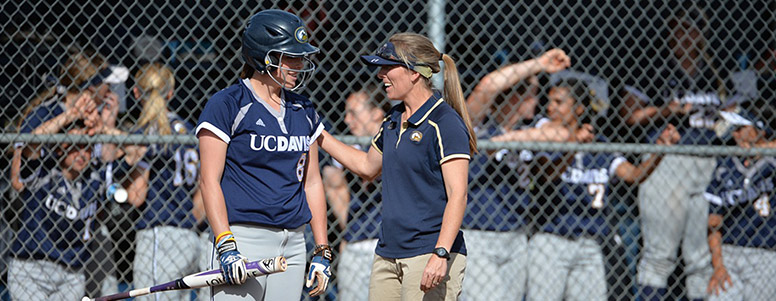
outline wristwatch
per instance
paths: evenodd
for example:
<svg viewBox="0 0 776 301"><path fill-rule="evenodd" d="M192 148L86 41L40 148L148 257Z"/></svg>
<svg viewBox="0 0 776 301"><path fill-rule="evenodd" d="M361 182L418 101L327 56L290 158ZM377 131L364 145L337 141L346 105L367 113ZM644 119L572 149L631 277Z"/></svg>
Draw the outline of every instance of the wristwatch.
<svg viewBox="0 0 776 301"><path fill-rule="evenodd" d="M449 260L451 259L449 252L443 247L438 247L433 250L433 252L434 254L442 258Z"/></svg>

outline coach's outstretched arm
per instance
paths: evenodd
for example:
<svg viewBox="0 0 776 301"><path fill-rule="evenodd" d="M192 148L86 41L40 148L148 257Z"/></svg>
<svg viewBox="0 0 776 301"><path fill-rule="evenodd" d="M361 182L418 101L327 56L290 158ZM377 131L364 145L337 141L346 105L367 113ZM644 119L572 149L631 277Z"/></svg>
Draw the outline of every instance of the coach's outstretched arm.
<svg viewBox="0 0 776 301"><path fill-rule="evenodd" d="M362 151L345 144L338 140L329 133L324 130L318 140L320 147L341 163L345 167L363 178L369 180L373 180L380 174L382 167L382 154L378 151L376 147L371 147L368 152Z"/></svg>

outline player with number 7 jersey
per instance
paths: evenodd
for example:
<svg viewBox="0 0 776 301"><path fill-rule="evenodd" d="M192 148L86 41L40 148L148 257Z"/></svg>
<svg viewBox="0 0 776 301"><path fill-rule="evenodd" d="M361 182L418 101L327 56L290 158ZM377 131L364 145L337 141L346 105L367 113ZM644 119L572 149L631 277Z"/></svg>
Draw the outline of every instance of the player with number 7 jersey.
<svg viewBox="0 0 776 301"><path fill-rule="evenodd" d="M539 176L537 201L531 211L539 232L533 235L529 242L529 252L527 300L562 300L571 297L582 300L606 300L607 296L603 251L600 245L601 241L610 231L606 221L609 210L606 197L611 185L620 180L630 183L639 183L648 177L661 160L661 156L654 155L635 166L620 155L609 153L578 153L538 153L535 159L543 171ZM584 82L574 79L565 79L551 87L548 94L550 101L547 108L549 120L537 123L542 132L569 135L569 141L588 142L593 139L592 128L589 123L594 115L591 111L592 94ZM659 137L657 144L672 144L679 141L680 137L674 126L668 126ZM605 142L606 138L598 137L596 141Z"/></svg>

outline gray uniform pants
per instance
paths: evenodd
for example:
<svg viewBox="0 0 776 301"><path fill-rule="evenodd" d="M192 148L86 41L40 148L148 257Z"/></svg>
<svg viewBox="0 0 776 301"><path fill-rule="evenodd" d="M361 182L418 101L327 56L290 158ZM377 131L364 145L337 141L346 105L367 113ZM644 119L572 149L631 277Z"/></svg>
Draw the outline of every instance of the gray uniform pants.
<svg viewBox="0 0 776 301"><path fill-rule="evenodd" d="M514 231L500 232L465 229L465 235L467 251L467 266L466 275L464 279L461 300L467 301L474 300L520 300L525 292L527 278L528 252L528 244L527 235L521 231Z"/></svg>
<svg viewBox="0 0 776 301"><path fill-rule="evenodd" d="M603 254L599 244L594 238L581 237L574 239L548 233L537 233L530 238L529 245L529 251L527 300L607 300L607 294Z"/></svg>
<svg viewBox="0 0 776 301"><path fill-rule="evenodd" d="M340 256L340 264L337 273L339 295L337 300L344 301L359 301L368 299L369 291L368 292L372 265L375 255L375 250L378 239L367 239L353 242L347 242Z"/></svg>
<svg viewBox="0 0 776 301"><path fill-rule="evenodd" d="M713 295L709 297L709 301L724 300L772 300L776 294L776 251L756 248L750 248L725 244L722 247L723 261L730 276L733 283L732 286L718 296Z"/></svg>
<svg viewBox="0 0 776 301"><path fill-rule="evenodd" d="M687 279L688 298L704 298L711 271L711 259L707 242L708 212L709 205L702 195L711 179L716 163L714 158L674 155L665 155L659 165L639 189L639 206L644 244L641 259L638 266L638 285L666 288L668 278L677 265L677 251L681 243Z"/></svg>
<svg viewBox="0 0 776 301"><path fill-rule="evenodd" d="M56 263L45 260L34 260L12 259L10 263L8 278L9 282L9 290L12 300L80 300L85 295L85 277L82 271L66 268Z"/></svg>
<svg viewBox="0 0 776 301"><path fill-rule="evenodd" d="M275 257L279 255L286 257L288 266L286 271L265 276L249 279L242 285L236 285L212 287L213 300L221 301L226 300L249 300L260 301L265 300L269 301L282 300L296 301L300 300L305 279L306 259L306 248L304 234L304 226L294 229L283 229L249 225L231 225L231 230L235 237L238 249L243 256L247 257L249 261ZM213 266L220 268L217 256L213 256Z"/></svg>
<svg viewBox="0 0 776 301"><path fill-rule="evenodd" d="M148 287L171 281L189 274L197 272L199 238L194 230L168 226L159 226L137 231L136 238L136 252L133 269L134 288ZM187 290L175 290L177 291L162 292L137 298L137 300L188 300L191 292Z"/></svg>

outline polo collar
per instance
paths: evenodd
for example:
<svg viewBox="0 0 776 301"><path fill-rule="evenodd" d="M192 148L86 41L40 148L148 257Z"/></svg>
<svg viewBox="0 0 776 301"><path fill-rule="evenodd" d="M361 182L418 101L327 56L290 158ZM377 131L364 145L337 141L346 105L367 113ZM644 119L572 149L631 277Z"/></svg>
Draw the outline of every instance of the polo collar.
<svg viewBox="0 0 776 301"><path fill-rule="evenodd" d="M435 90L431 97L406 121L414 126L420 125L437 106L441 104L444 100L441 95L442 94Z"/></svg>

